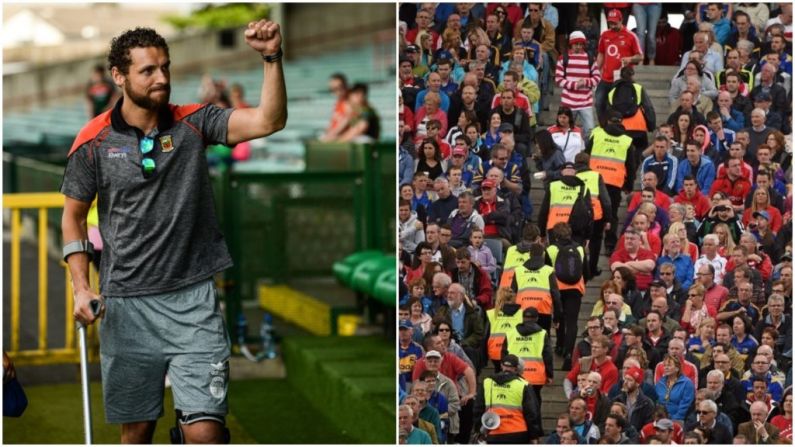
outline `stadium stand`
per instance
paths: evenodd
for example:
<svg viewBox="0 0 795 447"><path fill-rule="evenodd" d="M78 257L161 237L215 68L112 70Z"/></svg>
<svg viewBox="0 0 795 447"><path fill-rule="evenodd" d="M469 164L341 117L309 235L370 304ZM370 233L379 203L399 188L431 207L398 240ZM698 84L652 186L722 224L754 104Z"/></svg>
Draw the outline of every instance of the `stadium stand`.
<svg viewBox="0 0 795 447"><path fill-rule="evenodd" d="M679 164L689 163L685 150L690 138L699 141L697 147L703 159L713 156L717 166L732 156L716 142L730 133L731 119L737 118L738 112L720 111L721 103L716 101L717 125L699 130L694 124L700 113L707 122L714 103L707 103L708 82L694 83L700 92L689 115L693 124L679 129L664 128L679 105L668 100L673 83L683 73L679 65L682 54L703 36L694 34L699 24L688 15L678 29L666 25L657 32L656 65L649 65L652 52L645 44L647 60L642 57L632 61L635 73L625 73L631 89L633 82L642 87L637 104L643 104L655 113L647 127L631 136L638 147L634 162L627 164L628 171L635 174L632 184L618 185L618 197L622 198L617 208L618 243L607 239L587 281L576 321L576 343L573 351L560 343L559 331L547 329L550 338L549 352L542 350L543 338L530 342L528 353L525 356L511 349L512 334L518 330L517 347L526 339L533 340L534 330L523 332L523 327L542 329L544 306L530 303L526 278L512 280L518 308L539 308L537 323L528 323L534 316L523 315L525 323L516 329L511 328L522 321L521 313L507 326L500 325L496 331L493 323L507 320L495 319L490 308L501 305L506 319L515 308L502 304L509 290L499 290L500 283L511 288L511 280L493 281L489 290L476 286L471 273L467 273L466 255L449 247L450 236L475 226L484 227L487 238L507 238L510 245L535 241L547 247L552 241L545 236L559 235L538 213L555 208L548 204L566 205L549 192L567 167L561 153L560 161L555 162L555 154L574 138L567 138L566 113L560 113L563 90L570 88L588 70L565 76L560 54L581 43L594 61L601 34L603 40L613 36L619 28L616 22L626 25L631 13L634 24L647 6L628 5L617 14L601 4L592 5L523 3L520 5L490 4L440 5L429 9L426 4L402 4L399 20L405 23L400 35L399 81L404 106L399 116L404 133L401 136L401 158L406 161L398 169L401 176L400 198L410 204L410 214L400 221L423 223L425 243L419 243L415 252L402 250L399 351L401 400L410 394L419 398L422 408L419 418L433 421L433 409L444 414L444 404L475 395L467 405L446 406L447 413L442 417L442 431L448 436L447 442L470 443L480 440L487 443L526 443L529 440L558 445L564 437L577 443L649 443L651 436L664 443L683 442L685 436L702 443L717 443L725 429L730 435L746 432L745 439L750 443L751 405L757 399L765 402L769 412L760 421L767 423L756 439L781 438L782 442L791 442L791 420L788 415L791 400L791 138L778 134L762 141L773 145L777 167L746 152L745 162L751 165L755 176L761 163L779 173L780 194L771 183L771 197L776 193L784 198L779 203L787 224L781 227L780 234L765 232L769 220L760 212L765 209L770 217L776 214L763 199L753 206L752 196L745 193L737 202L721 201L730 196L731 190L711 204L709 201L716 196L715 190L704 192L707 208L696 211L670 204L691 200L680 183L670 196L657 187L656 167L649 176L641 169L641 162L651 155L656 136L670 132L670 137L662 140ZM482 97L484 90L504 101L499 91L510 90L501 77L510 66L502 55L514 57L511 46L522 45L519 30L533 28L533 42L525 42L534 52L525 53L525 60L535 61L532 73L536 78L528 82L525 64L524 79L514 85L521 94L511 95L507 99L527 97L527 107L530 111L530 140L525 133L524 124L514 119L514 110L494 106L493 96ZM635 214L650 217L640 218L637 226L643 233L645 247L647 230L640 224L651 219L651 231L660 236L651 255L653 268L644 285L640 274L635 282L635 275L617 263L624 239L631 236L621 236ZM716 205L734 206L738 214L747 214L742 231L748 237L745 245L755 254L749 258L744 250L736 247L729 231L718 241L722 261L713 259L709 248L704 248L704 235L719 232L704 214ZM619 100L624 91L617 89L605 103L597 104L595 126L622 125L621 134L635 124L631 121L640 108ZM435 104L407 101L428 87L428 91L442 90L451 100L446 114L447 133L439 133L434 144L450 151L434 154L434 146L421 136L434 124ZM749 69L761 72L760 65L773 63L778 67L772 84L785 89L792 84L786 63L777 65L776 60L791 60L791 44L786 40L784 46L769 48L771 42L760 44L761 60L757 57L749 63ZM500 363L501 356L507 352L518 355L525 372L518 373L539 392L533 398L490 395L492 379L503 386L502 391L516 381L515 366L510 358ZM726 289L711 286L706 263L727 274L733 270L741 279L739 284L753 284L753 302L747 305L739 304L738 288L723 280ZM647 410L630 409L615 402L627 402L622 387L625 382L640 384L641 394L649 396ZM737 17L745 17L735 11L722 14L729 19L722 22L720 11L713 4L699 4L704 15L701 26L708 29L707 22L735 23ZM740 307L770 326L772 317L778 323L776 332L763 333L762 325L752 335L751 324L734 317ZM578 173L593 165L595 151L599 149L601 135L589 129L592 140L576 150L591 152L590 161L573 160ZM460 192L471 190L476 197L475 214L486 214L481 220L470 218L464 223L454 218L456 213L469 214ZM550 288L551 301L571 299L571 288L562 283L561 265L556 265L547 254L546 262L556 268L558 291ZM529 197L530 208L514 203L502 218L488 218L500 210L499 200L510 202L517 191ZM453 59L450 81L443 79L440 87L432 82L428 74L444 64L441 59ZM436 380L426 379L436 384L435 392L425 398L427 392L412 389L417 380L425 381L427 369L441 372ZM770 18L782 16L785 24L792 13L789 4L759 4L770 12ZM490 409L506 424L482 431L480 416ZM502 332L509 347L494 357L487 348L495 339L488 338ZM666 21L672 22L693 5L663 5ZM593 234L578 234L578 222L566 214L561 220L569 222L575 243L593 239ZM449 181L427 181L422 171L433 171L438 162ZM534 56L549 53L553 68L547 79ZM419 431L417 421L399 420L400 437ZM482 250L470 244L472 265L489 265L488 256L481 257ZM511 149L505 153L509 161L500 163L503 155L495 155L493 144L502 137ZM543 371L549 354L554 373L551 381L538 380L539 367ZM447 200L449 188L459 200L454 199L440 219L435 207ZM722 369L721 348L735 361L736 370ZM655 317L648 317L650 310L660 310L664 317L660 334L654 325ZM641 368L636 375L624 359L630 357L642 357ZM458 154L466 157L461 178L451 167L460 166L452 157ZM461 93L461 83L475 86L473 102ZM586 83L587 99L598 91L599 78ZM502 168L491 183L485 180L489 164ZM758 279L755 270L769 268L780 275ZM517 225L510 237L499 230L507 214L508 226ZM539 226L523 240L521 229L530 222ZM567 315L555 306L552 321L563 323ZM442 363L425 357L431 350L443 353ZM784 29L769 23L767 40ZM499 185L496 205L491 205L489 190ZM477 375L475 392L467 378L469 368ZM676 277L666 274L674 269L656 259L673 259ZM634 33L620 30L626 42L638 41ZM784 123L792 119L790 106L781 111ZM733 260L751 265L750 271L725 262ZM456 393L447 386L441 375L450 374ZM507 253L504 272L515 272L509 268L513 247ZM627 58L639 53L637 46L620 55ZM538 268L532 261L523 265L526 273ZM730 50L717 44L721 60ZM696 417L696 411L705 412L703 427ZM460 112L471 104L475 117ZM574 115L578 126L585 123L575 108ZM547 128L554 143L549 145L543 136ZM759 376L758 393L752 393L754 378ZM459 308L460 283L466 295ZM464 59L477 60L466 67L458 62ZM509 117L512 129L499 127ZM538 432L533 425L540 420L544 434ZM565 82L556 81L554 65ZM596 337L601 327L609 339ZM592 372L579 378L574 370ZM564 426L571 426L576 433L571 437ZM763 88L778 90L766 80ZM515 110L526 106L516 99ZM476 132L469 133L470 123L475 123ZM784 302L786 310L778 310L778 302ZM496 114L502 115L496 125L492 124ZM789 136L789 126L778 128ZM607 117L618 112L611 125ZM760 236L758 225L762 221L762 233L770 236ZM483 74L478 73L480 63L485 64ZM710 380L707 373L719 368ZM750 206L759 211L754 219ZM601 293L613 288L618 294ZM634 351L626 345L634 339ZM710 402L717 403L717 412L713 411ZM729 176L721 170L716 178ZM614 29L606 32L605 21ZM643 119L652 116L644 109ZM596 217L596 231L602 230ZM561 424L559 415L568 414ZM471 45L473 35L479 46ZM530 141L528 149L519 144ZM683 169L682 180L690 174ZM641 191L644 187L653 187L649 192ZM477 141L458 137L463 134ZM521 265L525 258L510 266ZM478 75L470 79L468 71ZM672 230L670 241L664 238ZM671 330L681 325L683 331ZM512 415L510 408L520 408ZM638 212L637 205L646 200ZM689 289L681 285L694 283ZM736 34L736 25L729 25ZM425 250L431 257L423 258ZM690 43L684 48L682 40ZM544 171L546 179L538 174ZM497 373L502 365L505 371Z"/></svg>

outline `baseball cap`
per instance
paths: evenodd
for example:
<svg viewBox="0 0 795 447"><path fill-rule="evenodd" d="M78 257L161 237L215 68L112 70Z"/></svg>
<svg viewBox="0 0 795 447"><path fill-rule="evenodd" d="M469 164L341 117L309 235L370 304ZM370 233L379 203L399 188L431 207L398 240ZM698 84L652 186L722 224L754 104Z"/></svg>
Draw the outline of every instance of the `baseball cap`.
<svg viewBox="0 0 795 447"><path fill-rule="evenodd" d="M536 308L532 307L527 307L523 312L523 316L525 317L534 318L538 318L539 314L538 310Z"/></svg>
<svg viewBox="0 0 795 447"><path fill-rule="evenodd" d="M662 418L655 422L653 426L658 429L667 430L672 430L673 428L673 423L671 420L666 418Z"/></svg>
<svg viewBox="0 0 795 447"><path fill-rule="evenodd" d="M650 286L651 287L657 287L666 288L666 286L664 282L658 279L656 280L651 281Z"/></svg>
<svg viewBox="0 0 795 447"><path fill-rule="evenodd" d="M514 367L518 367L519 363L519 360L517 356L512 354L508 354L502 359L501 364L504 366Z"/></svg>
<svg viewBox="0 0 795 447"><path fill-rule="evenodd" d="M792 256L790 253L786 253L780 257L780 260L784 261L785 260L792 261Z"/></svg>
<svg viewBox="0 0 795 447"><path fill-rule="evenodd" d="M576 165L572 162L565 162L561 169L561 170L566 169L576 169L575 166Z"/></svg>
<svg viewBox="0 0 795 447"><path fill-rule="evenodd" d="M452 155L465 155L466 152L464 148L456 147L452 149Z"/></svg>
<svg viewBox="0 0 795 447"><path fill-rule="evenodd" d="M435 350L430 350L432 351L427 352L425 356L427 358L431 357L442 358L442 356L439 352Z"/></svg>
<svg viewBox="0 0 795 447"><path fill-rule="evenodd" d="M498 131L499 132L506 132L513 133L513 125L509 123L502 123L499 128Z"/></svg>
<svg viewBox="0 0 795 447"><path fill-rule="evenodd" d="M753 213L753 217L755 218L762 217L767 220L770 221L770 217L768 212L765 210L761 210L763 211L757 211Z"/></svg>
<svg viewBox="0 0 795 447"><path fill-rule="evenodd" d="M613 9L608 12L606 21L609 22L614 22L618 23L622 22L623 18L623 16L619 9Z"/></svg>
<svg viewBox="0 0 795 447"><path fill-rule="evenodd" d="M570 34L569 39L569 44L582 43L586 43L587 41L586 37L583 32L579 31L575 31Z"/></svg>
<svg viewBox="0 0 795 447"><path fill-rule="evenodd" d="M412 325L409 320L401 320L399 324L399 329L411 329L412 327Z"/></svg>
<svg viewBox="0 0 795 447"><path fill-rule="evenodd" d="M405 47L405 52L417 52L418 50L417 46L413 45L409 45Z"/></svg>
<svg viewBox="0 0 795 447"><path fill-rule="evenodd" d="M643 382L644 374L643 370L638 367L634 366L632 367L631 367L626 371L624 375L632 377L634 381L640 384Z"/></svg>
<svg viewBox="0 0 795 447"><path fill-rule="evenodd" d="M399 66L406 62L410 63L413 67L414 65L414 61L404 55L400 57L399 62Z"/></svg>
<svg viewBox="0 0 795 447"><path fill-rule="evenodd" d="M494 188L497 186L495 182L491 179L487 179L484 179L481 184L481 189L488 188Z"/></svg>

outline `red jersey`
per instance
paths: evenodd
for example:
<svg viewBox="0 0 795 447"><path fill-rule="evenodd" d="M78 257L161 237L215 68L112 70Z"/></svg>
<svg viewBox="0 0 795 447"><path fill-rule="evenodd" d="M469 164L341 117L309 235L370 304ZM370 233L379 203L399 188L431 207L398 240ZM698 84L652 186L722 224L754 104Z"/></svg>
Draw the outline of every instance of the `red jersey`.
<svg viewBox="0 0 795 447"><path fill-rule="evenodd" d="M603 81L612 83L619 77L614 73L622 68L621 58L627 57L631 57L637 54L643 55L637 36L623 27L620 31L616 32L609 29L602 33L598 45L598 53L603 54L604 58L601 75Z"/></svg>
<svg viewBox="0 0 795 447"><path fill-rule="evenodd" d="M598 372L602 377L602 382L599 391L606 395L607 395L611 387L618 382L618 370L616 366L610 358L611 357L606 357L604 361L600 364L598 364L593 360L591 366L591 371ZM577 377L580 372L580 363L578 360L574 365L566 377L569 381L575 384L577 383Z"/></svg>
<svg viewBox="0 0 795 447"><path fill-rule="evenodd" d="M636 256L632 258L626 249L617 250L610 256L609 263L611 265L616 262L625 263L631 261L640 261L649 260L656 261L656 255L649 250L640 248ZM652 273L636 273L636 283L638 290L644 291L648 289L649 285L652 280Z"/></svg>
<svg viewBox="0 0 795 447"><path fill-rule="evenodd" d="M740 177L732 181L727 176L722 178L718 178L713 184L710 191L710 196L714 195L717 192L721 192L726 195L731 202L733 206L744 206L745 198L751 191L752 186L748 178Z"/></svg>
<svg viewBox="0 0 795 447"><path fill-rule="evenodd" d="M655 196L654 203L658 208L662 208L667 212L671 204L671 200L669 196L660 190L655 190ZM635 191L637 192L632 193L631 199L627 211L631 212L639 206L641 202L641 192Z"/></svg>
<svg viewBox="0 0 795 447"><path fill-rule="evenodd" d="M497 210L497 202L489 203L484 200L480 200L478 208L478 212L480 215L485 217L488 214ZM484 227L484 235L489 236L499 236L499 230L498 226L494 223L486 223Z"/></svg>
<svg viewBox="0 0 795 447"><path fill-rule="evenodd" d="M711 208L711 201L697 189L694 197L690 198L687 197L683 188L673 200L677 203L694 205L695 215L696 219L701 219L708 215L709 211Z"/></svg>

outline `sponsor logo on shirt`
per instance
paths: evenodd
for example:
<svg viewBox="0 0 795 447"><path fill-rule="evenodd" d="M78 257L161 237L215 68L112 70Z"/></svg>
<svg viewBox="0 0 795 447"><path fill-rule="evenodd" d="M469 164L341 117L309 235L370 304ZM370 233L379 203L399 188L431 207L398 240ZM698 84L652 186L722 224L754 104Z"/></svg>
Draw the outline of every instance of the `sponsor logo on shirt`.
<svg viewBox="0 0 795 447"><path fill-rule="evenodd" d="M127 154L133 150L129 147L122 147L120 148L116 147L112 147L107 150L108 158L111 159L127 159Z"/></svg>

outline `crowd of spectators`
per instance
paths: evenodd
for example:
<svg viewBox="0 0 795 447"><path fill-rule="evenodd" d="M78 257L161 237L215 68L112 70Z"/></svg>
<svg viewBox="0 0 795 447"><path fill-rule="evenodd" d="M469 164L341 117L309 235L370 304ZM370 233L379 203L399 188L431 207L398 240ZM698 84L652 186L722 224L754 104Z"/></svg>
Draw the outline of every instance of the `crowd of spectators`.
<svg viewBox="0 0 795 447"><path fill-rule="evenodd" d="M399 218L400 270L399 339L400 443L536 442L554 444L616 443L755 444L792 442L792 139L792 3L691 4L405 3L400 5L399 57ZM676 66L665 107L633 79L638 65ZM541 387L561 382L567 411L554 415L542 407ZM585 329L577 326L580 299L595 303ZM531 182L545 196L536 214L530 199ZM621 155L604 163L604 144L623 148ZM563 359L563 380L553 375L553 356ZM485 411L501 416L497 428L481 421ZM684 17L678 30L668 22L675 13ZM617 220L617 209L626 207L626 219ZM556 420L554 427L540 424L543 417ZM586 193L584 203L568 192ZM589 218L579 218L582 202ZM637 27L626 28L631 15Z"/></svg>

